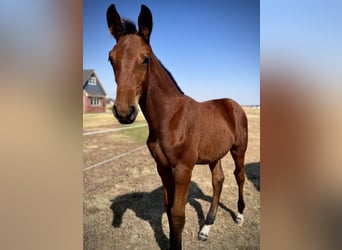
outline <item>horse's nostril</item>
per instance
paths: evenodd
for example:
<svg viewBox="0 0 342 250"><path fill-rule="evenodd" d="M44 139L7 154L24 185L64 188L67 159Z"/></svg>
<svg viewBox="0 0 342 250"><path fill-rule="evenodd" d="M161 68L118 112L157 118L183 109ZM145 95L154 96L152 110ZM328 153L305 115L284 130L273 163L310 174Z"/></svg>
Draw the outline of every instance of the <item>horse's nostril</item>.
<svg viewBox="0 0 342 250"><path fill-rule="evenodd" d="M113 109L112 111L114 116L118 119L120 123L124 124L128 124L133 123L137 115L137 109L135 105L129 106L129 109L125 112L123 113L120 109L120 108L115 105L113 105Z"/></svg>
<svg viewBox="0 0 342 250"><path fill-rule="evenodd" d="M131 106L130 108L130 112L131 114L135 112L136 108L135 110L135 106Z"/></svg>
<svg viewBox="0 0 342 250"><path fill-rule="evenodd" d="M130 108L130 112L129 116L131 120L134 120L136 115L136 107L135 106L131 106Z"/></svg>

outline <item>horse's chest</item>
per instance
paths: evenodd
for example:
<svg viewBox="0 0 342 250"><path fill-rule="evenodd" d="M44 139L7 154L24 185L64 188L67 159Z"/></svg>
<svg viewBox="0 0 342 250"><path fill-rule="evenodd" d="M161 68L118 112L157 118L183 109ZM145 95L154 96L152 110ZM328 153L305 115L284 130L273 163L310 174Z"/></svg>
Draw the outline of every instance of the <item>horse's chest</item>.
<svg viewBox="0 0 342 250"><path fill-rule="evenodd" d="M147 144L149 149L152 156L159 165L168 166L170 165L170 163L164 151L161 146L158 142L148 142Z"/></svg>

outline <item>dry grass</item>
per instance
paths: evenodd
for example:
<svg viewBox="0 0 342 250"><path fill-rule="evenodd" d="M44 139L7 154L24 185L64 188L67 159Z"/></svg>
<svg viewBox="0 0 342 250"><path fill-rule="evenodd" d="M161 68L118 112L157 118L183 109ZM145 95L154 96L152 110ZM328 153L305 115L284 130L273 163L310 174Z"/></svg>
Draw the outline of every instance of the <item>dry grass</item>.
<svg viewBox="0 0 342 250"><path fill-rule="evenodd" d="M146 147L139 151L84 172L84 249L165 249L169 248L168 237L169 228L166 215L164 211L160 177L159 179L154 162ZM260 176L259 172L260 164L260 110L252 108L245 108L249 121L249 145L246 156L246 179L244 192L246 205L244 225L240 227L234 223L233 218L237 208L237 188L233 173L233 162L229 154L224 158L222 163L226 178L222 193L220 206L215 223L211 231L208 241L202 242L197 240L197 234L203 222L210 205L212 189L209 167L203 166L196 166L193 172L192 182L186 207L186 222L183 234L183 249L258 249L260 240ZM147 126L137 131L131 130L87 136L84 137L84 166L86 167L142 145L143 137L147 135ZM120 126L113 118L111 114L84 115L84 129L89 131ZM143 116L139 122L143 123Z"/></svg>

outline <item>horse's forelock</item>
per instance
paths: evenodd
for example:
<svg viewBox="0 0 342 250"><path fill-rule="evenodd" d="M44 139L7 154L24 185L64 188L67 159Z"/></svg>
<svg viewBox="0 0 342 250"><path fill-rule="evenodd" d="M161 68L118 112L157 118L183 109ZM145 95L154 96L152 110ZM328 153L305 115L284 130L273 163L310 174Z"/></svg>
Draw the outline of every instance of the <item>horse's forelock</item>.
<svg viewBox="0 0 342 250"><path fill-rule="evenodd" d="M123 30L122 35L133 34L137 32L136 26L134 22L130 20L126 19L121 19L122 24L124 29Z"/></svg>

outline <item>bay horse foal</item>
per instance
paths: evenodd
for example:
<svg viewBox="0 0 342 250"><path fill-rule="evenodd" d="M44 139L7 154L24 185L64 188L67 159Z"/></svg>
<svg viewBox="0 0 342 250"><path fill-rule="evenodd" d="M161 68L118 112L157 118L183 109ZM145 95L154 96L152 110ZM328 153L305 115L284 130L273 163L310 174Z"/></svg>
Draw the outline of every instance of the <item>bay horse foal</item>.
<svg viewBox="0 0 342 250"><path fill-rule="evenodd" d="M132 22L121 19L114 5L110 5L106 13L109 30L116 40L116 44L109 54L109 60L113 68L117 86L116 101L113 107L113 113L120 123L127 124L133 123L138 113L137 101L147 121L149 129L147 144L151 154L156 161L157 169L162 181L164 194L164 203L168 218L170 230L170 243L171 249L182 249L182 232L185 222L185 206L193 168L195 164L209 164L212 175L213 196L211 205L204 225L198 235L199 239L204 240L208 238L210 227L214 222L224 179L221 163L221 159L230 151L235 163L235 176L238 186L238 214L236 218L236 223L241 224L243 220L243 211L245 206L243 197L244 171L244 157L247 146L247 118L242 108L234 101L230 99L211 100L199 103L182 93L171 75L159 61L154 54L150 45L150 37L152 29L152 14L146 6L142 5L138 20L138 31Z"/></svg>

